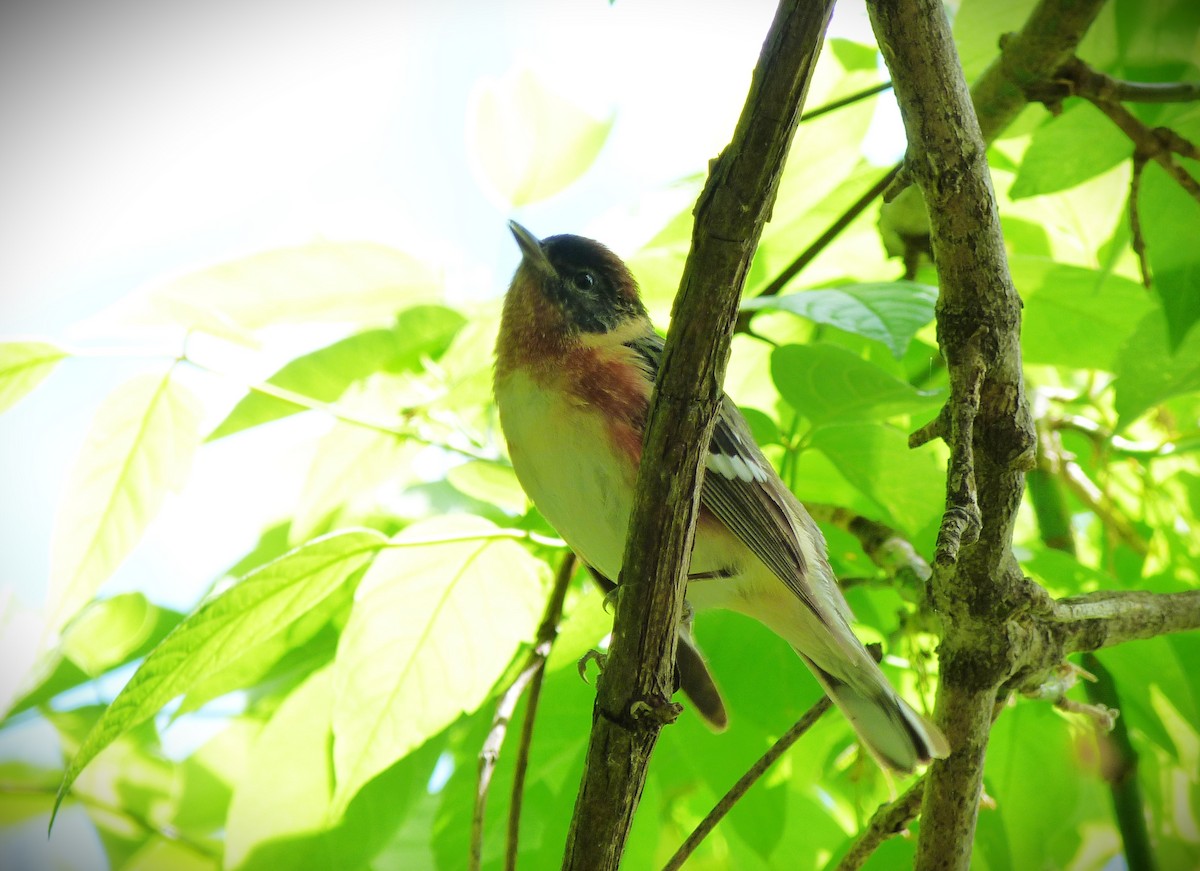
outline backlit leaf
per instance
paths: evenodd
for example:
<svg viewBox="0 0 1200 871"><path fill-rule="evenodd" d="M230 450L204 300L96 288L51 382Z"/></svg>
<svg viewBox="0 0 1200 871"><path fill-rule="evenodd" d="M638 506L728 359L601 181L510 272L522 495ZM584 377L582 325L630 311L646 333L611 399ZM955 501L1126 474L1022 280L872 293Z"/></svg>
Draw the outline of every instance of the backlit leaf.
<svg viewBox="0 0 1200 871"><path fill-rule="evenodd" d="M1009 194L1012 200L1065 190L1103 173L1132 156L1132 146L1128 138L1097 109L1085 100L1073 101L1058 117L1050 117L1035 130Z"/></svg>
<svg viewBox="0 0 1200 871"><path fill-rule="evenodd" d="M249 333L265 326L286 323L331 323L386 324L398 308L421 301L431 301L440 295L441 279L433 270L402 251L375 243L318 241L302 246L272 250L204 269L128 299L102 317L136 325L177 325L244 342L253 341Z"/></svg>
<svg viewBox="0 0 1200 871"><path fill-rule="evenodd" d="M1141 319L1154 308L1154 301L1139 284L1121 276L1055 262L1045 258L1015 256L1010 260L1014 282L1025 303L1021 335L1024 362L1113 370L1118 349L1130 336Z"/></svg>
<svg viewBox="0 0 1200 871"><path fill-rule="evenodd" d="M269 384L321 403L335 402L353 383L378 372L397 372L418 369L425 357L436 358L445 350L466 319L460 314L443 306L423 306L409 308L400 314L393 328L364 331L292 360L267 379ZM207 438L211 440L306 410L305 406L256 391L250 391Z"/></svg>
<svg viewBox="0 0 1200 871"><path fill-rule="evenodd" d="M879 420L901 413L909 413L931 407L939 401L938 392L919 390L849 351L833 345L788 345L776 349L771 358L772 377L782 396L801 414L817 425L852 420Z"/></svg>
<svg viewBox="0 0 1200 871"><path fill-rule="evenodd" d="M50 592L46 632L49 637L83 606L133 549L168 492L181 490L187 478L198 439L199 407L189 391L174 376L174 369L161 376L141 376L119 387L104 401L94 418L56 519L50 577Z"/></svg>
<svg viewBox="0 0 1200 871"><path fill-rule="evenodd" d="M902 358L914 334L933 320L937 288L913 282L898 281L872 284L855 284L772 297L761 297L745 301L743 309L776 309L790 312L885 344L897 359Z"/></svg>
<svg viewBox="0 0 1200 871"><path fill-rule="evenodd" d="M1200 232L1200 204L1153 162L1145 170L1138 206L1154 288L1163 303L1171 351L1178 350L1191 329L1200 318Z"/></svg>
<svg viewBox="0 0 1200 871"><path fill-rule="evenodd" d="M473 109L468 117L468 139L472 143L475 160L484 179L512 206L522 206L545 199L567 187L591 166L607 139L614 120L593 117L575 104L547 88L533 73L523 69L498 80L484 80L474 96Z"/></svg>
<svg viewBox="0 0 1200 871"><path fill-rule="evenodd" d="M1125 426L1155 405L1171 397L1200 390L1200 329L1192 330L1173 355L1170 351L1166 317L1159 311L1154 311L1142 319L1131 337L1118 352L1116 366L1115 407L1120 417L1120 425Z"/></svg>
<svg viewBox="0 0 1200 871"><path fill-rule="evenodd" d="M0 412L8 409L36 387L50 373L60 360L67 356L67 352L50 343L39 341L15 341L0 343Z"/></svg>
<svg viewBox="0 0 1200 871"><path fill-rule="evenodd" d="M151 653L94 726L66 770L59 792L59 803L87 763L114 740L147 719L199 681L223 669L255 645L266 643L316 606L374 557L387 541L379 533L363 530L328 536L297 549L254 572L219 595L210 599L188 617Z"/></svg>
<svg viewBox="0 0 1200 871"><path fill-rule="evenodd" d="M340 813L364 784L461 715L480 706L520 645L531 638L540 608L540 592L548 569L513 541L496 537L497 527L476 517L446 517L410 527L397 536L368 572L358 590L355 607L343 634L335 665L334 760L336 774L335 813ZM461 535L464 540L437 544L421 543L433 536Z"/></svg>
<svg viewBox="0 0 1200 871"><path fill-rule="evenodd" d="M906 434L894 428L877 424L864 423L824 426L813 434L810 446L826 455L843 476L887 513L893 523L912 535L940 515L944 501L944 464L938 460L934 451L927 448L913 450L908 447Z"/></svg>

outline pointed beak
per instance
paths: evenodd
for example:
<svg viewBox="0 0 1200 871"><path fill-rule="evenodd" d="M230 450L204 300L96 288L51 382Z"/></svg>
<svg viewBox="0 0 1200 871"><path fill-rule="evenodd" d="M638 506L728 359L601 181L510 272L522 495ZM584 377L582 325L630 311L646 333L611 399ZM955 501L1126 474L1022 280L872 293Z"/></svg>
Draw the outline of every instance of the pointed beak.
<svg viewBox="0 0 1200 871"><path fill-rule="evenodd" d="M557 278L557 272L549 260L539 240L531 232L515 221L509 220L508 226L522 252L524 262L537 272L546 277Z"/></svg>

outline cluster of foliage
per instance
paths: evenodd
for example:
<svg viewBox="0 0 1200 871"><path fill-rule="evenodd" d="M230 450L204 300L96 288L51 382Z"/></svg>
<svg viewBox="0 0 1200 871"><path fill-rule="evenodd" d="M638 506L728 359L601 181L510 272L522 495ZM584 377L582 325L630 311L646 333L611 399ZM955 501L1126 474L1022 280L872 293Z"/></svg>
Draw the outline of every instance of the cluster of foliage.
<svg viewBox="0 0 1200 871"><path fill-rule="evenodd" d="M479 755L492 724L495 701L525 660L564 546L524 497L505 459L490 398L491 354L499 304L449 305L429 271L406 254L374 245L324 242L222 265L174 283L140 302L139 312L232 341L280 324L345 322L346 336L297 358L247 392L213 431L201 431L202 410L186 385L198 364L186 353L113 392L98 411L60 515L44 639L22 690L3 702L3 731L44 719L60 739L63 765L2 760L4 826L42 825L61 798L56 839L94 826L112 868L462 868L469 852ZM1136 207L1154 286L1147 290L1131 246L1131 142L1088 102L1068 99L1059 115L1031 105L988 151L1015 282L1025 303L1021 346L1043 450L1016 536L1024 570L1057 596L1111 588L1173 591L1200 586L1200 206L1153 162L1142 171ZM930 555L943 504L946 452L939 444L909 450L906 435L936 413L947 389L933 328L936 276L928 263L902 281L868 209L816 255L783 295L761 298L734 345L727 385L772 461L802 499L880 521ZM196 453L253 428L298 426L304 417L326 419L299 502L186 614L156 603L152 593L105 594L103 584L138 541L168 493L183 486ZM662 734L626 854L628 868L660 866L728 787L821 693L792 651L766 630L733 614L699 614L696 632L726 697L732 726L716 736L688 713ZM978 868L1101 867L1121 848L1109 803L1111 744L1089 716L1023 697L1001 713L992 734L975 855ZM904 788L864 756L843 718L828 715L733 810L688 867L822 868L846 850L876 807ZM1150 836L1166 868L1200 854L1200 674L1200 637L1185 634L1125 645L1098 654L1131 742ZM579 575L571 586L560 634L547 661L524 789L519 860L523 868L557 867L580 777L594 696L575 665L608 631L600 598ZM752 298L886 172L860 156L878 99L873 95L803 124L746 289ZM931 707L936 638L917 606L921 591L898 585L836 524L823 526L864 640L883 642L887 672L920 709ZM1195 78L1196 8L1164 3L1158 19L1133 0L1109 5L1078 51L1096 70L1149 83ZM583 121L532 147L537 160L494 169L495 182L517 205L556 192L588 167L609 127ZM681 271L692 229L688 209L628 259L661 326ZM993 59L999 32L1017 27L1029 4L962 3L955 29L969 80ZM879 84L876 46L828 42L808 101L815 106ZM44 341L0 344L0 408L14 404L66 358L88 353ZM507 744L499 757L484 832L484 867L501 863L514 762ZM220 715L216 735L181 761L164 755L158 735L175 720ZM1200 140L1200 103L1132 106L1140 120ZM566 108L523 79L498 124ZM897 837L879 848L872 868L911 865L912 840Z"/></svg>

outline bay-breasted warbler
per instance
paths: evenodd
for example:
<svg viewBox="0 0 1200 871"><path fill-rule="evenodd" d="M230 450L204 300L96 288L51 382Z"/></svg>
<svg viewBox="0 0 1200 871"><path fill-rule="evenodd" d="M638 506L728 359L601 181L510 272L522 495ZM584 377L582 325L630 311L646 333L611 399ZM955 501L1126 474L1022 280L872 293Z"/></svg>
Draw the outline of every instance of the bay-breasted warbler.
<svg viewBox="0 0 1200 871"><path fill-rule="evenodd" d="M619 577L650 400L663 346L642 303L636 281L624 263L600 242L568 234L540 240L515 222L509 222L523 255L505 300L496 353L494 393L515 473L532 501L607 589ZM828 562L822 532L761 452L736 406L725 396L709 447L686 597L691 606L727 608L755 618L791 644L873 754L885 766L905 771L949 753L943 734L899 697L849 626L852 616ZM702 715L718 728L725 725L725 710L691 637L690 620L681 627L677 671L680 683Z"/></svg>

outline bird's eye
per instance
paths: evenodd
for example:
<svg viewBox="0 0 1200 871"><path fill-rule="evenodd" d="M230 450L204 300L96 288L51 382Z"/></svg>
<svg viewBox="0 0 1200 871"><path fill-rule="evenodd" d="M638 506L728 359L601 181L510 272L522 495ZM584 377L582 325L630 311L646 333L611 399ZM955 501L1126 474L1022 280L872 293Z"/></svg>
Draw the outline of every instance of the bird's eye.
<svg viewBox="0 0 1200 871"><path fill-rule="evenodd" d="M595 286L596 280L592 273L585 271L574 275L572 279L572 284L577 290L584 291L589 291Z"/></svg>

